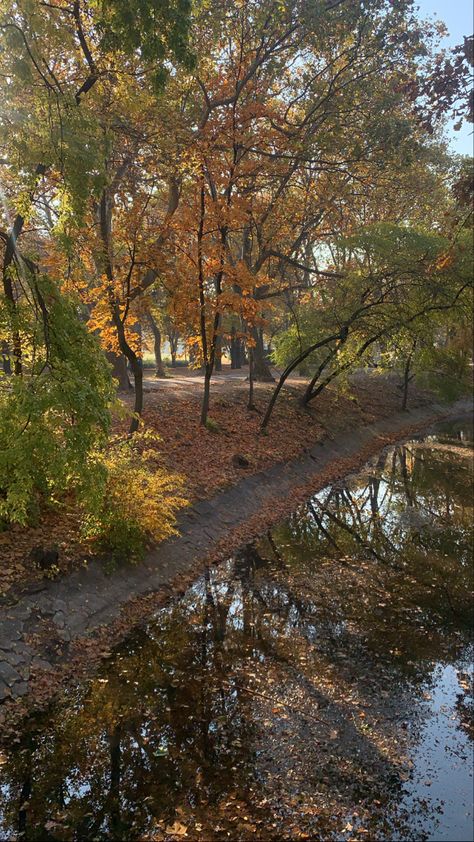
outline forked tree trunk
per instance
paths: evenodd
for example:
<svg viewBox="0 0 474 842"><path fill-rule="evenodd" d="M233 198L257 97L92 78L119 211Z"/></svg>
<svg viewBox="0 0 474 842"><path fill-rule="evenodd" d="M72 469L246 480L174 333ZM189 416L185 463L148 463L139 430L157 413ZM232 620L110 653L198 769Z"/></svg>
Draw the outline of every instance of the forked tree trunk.
<svg viewBox="0 0 474 842"><path fill-rule="evenodd" d="M261 426L261 432L265 431L268 425L275 404L279 394L285 382L295 368L302 362L312 353L319 348L332 342L340 337L340 333L330 336L310 346L296 357L286 368L282 373L269 401Z"/></svg>
<svg viewBox="0 0 474 842"><path fill-rule="evenodd" d="M176 362L177 354L179 339L179 335L171 325L167 331L167 337L170 348L171 367L176 367Z"/></svg>
<svg viewBox="0 0 474 842"><path fill-rule="evenodd" d="M122 352L127 359L130 365L134 379L134 390L135 394L134 409L134 414L131 421L129 431L131 435L138 430L140 419L143 409L143 371L142 360L135 352L127 342L124 325L120 317L120 312L116 306L113 311L113 321L117 331L119 343Z"/></svg>
<svg viewBox="0 0 474 842"><path fill-rule="evenodd" d="M107 291L111 320L116 330L119 347L122 353L128 359L134 378L134 388L135 392L134 411L129 430L130 436L138 430L140 417L143 410L143 376L142 361L127 341L124 320L121 311L119 302L116 297L114 286L114 273L112 261L111 235L112 225L112 204L106 191L103 190L98 210L101 237L103 248L100 258L107 281Z"/></svg>

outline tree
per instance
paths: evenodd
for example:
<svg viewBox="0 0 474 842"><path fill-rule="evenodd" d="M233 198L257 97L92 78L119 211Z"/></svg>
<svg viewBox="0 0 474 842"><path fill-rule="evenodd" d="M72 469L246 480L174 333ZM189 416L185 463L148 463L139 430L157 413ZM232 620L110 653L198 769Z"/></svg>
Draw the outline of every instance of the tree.
<svg viewBox="0 0 474 842"><path fill-rule="evenodd" d="M428 343L427 324L434 338L436 329L454 318L468 318L472 287L472 266L470 254L465 242L385 224L372 227L341 243L344 271L338 284L326 289L312 304L312 316L299 324L301 348L286 367L271 399L262 423L262 429L266 429L277 397L288 376L304 360L312 357L313 374L303 396L304 404L310 403L337 378L370 360L374 351L391 341L403 345L406 334L416 337L421 331ZM282 344L279 350L288 353L288 344ZM301 337L301 329L308 332Z"/></svg>
<svg viewBox="0 0 474 842"><path fill-rule="evenodd" d="M15 327L17 294L13 288L9 270L27 214L32 218L39 178L46 176L60 189L54 227L69 261L72 237L77 234L87 213L89 196L94 204L98 247L94 257L96 270L102 279L110 317L120 350L129 360L134 374L136 399L131 431L136 429L143 402L140 357L128 339L122 309L128 310L129 303L117 297L114 276L112 221L115 194L134 157L140 138L132 137L133 122L123 106L143 75L153 65L153 93L159 93L168 74L167 69L173 59L191 66L193 59L186 45L189 16L188 3L180 1L175 5L136 3L134 23L130 26L129 7L118 1L97 7L92 14L76 0L68 7L37 3L32 8L27 4L12 2L10 12L13 23L4 23L3 28L10 49L5 68L17 81L23 72L29 84L27 103L22 102L22 120L17 120L16 130L6 143L11 157L6 158L7 167L17 151L27 172L41 149L47 153L32 169L33 186L26 195L27 210L18 213L6 237L3 268L4 290L11 316L11 345L13 349L15 373L21 374L21 351L19 330ZM29 109L36 109L40 117L36 134L25 137ZM77 86L77 69L86 67L85 80ZM17 88L9 92L14 107L20 95ZM123 82L117 69L120 64L128 82ZM63 28L69 37L59 45ZM87 93L89 97L85 110L83 104ZM115 133L120 139L118 154Z"/></svg>
<svg viewBox="0 0 474 842"><path fill-rule="evenodd" d="M4 375L0 390L0 516L3 523L32 521L44 504L53 505L68 493L83 510L83 526L87 531L94 520L94 538L104 537L109 546L119 538L134 552L151 538L150 523L141 517L141 495L146 485L160 511L161 536L171 534L175 509L182 503L170 493L177 485L171 476L150 478L146 453L141 454L140 470L131 466L137 458L131 444L125 454L118 446L112 456L109 451L110 412L114 393L109 369L95 336L86 330L85 317L90 314L90 300L77 298L76 274L79 264L89 265L89 281L99 272L109 309L109 318L123 347L127 341L120 301L115 296L110 229L112 196L125 172L124 159L136 140L122 131L119 144L110 143L114 129L107 120L114 111L109 102L122 93L116 65L117 48L104 48L104 27L79 0L63 5L11 1L0 25L3 42L0 60L7 108L0 118L2 158L4 230L0 234L3 247L0 335L4 358ZM95 211L90 247L79 258L75 248ZM121 489L127 490L126 470L132 501L114 498L114 482L121 473ZM115 183L110 183L110 164L118 161ZM126 73L137 69L130 58ZM130 523L131 502L137 508ZM170 43L166 63L174 49Z"/></svg>

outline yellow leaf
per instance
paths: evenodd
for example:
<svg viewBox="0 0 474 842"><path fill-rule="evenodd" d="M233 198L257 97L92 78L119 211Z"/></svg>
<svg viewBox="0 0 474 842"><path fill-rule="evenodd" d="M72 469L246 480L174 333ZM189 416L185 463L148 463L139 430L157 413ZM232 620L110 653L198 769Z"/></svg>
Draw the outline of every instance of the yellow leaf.
<svg viewBox="0 0 474 842"><path fill-rule="evenodd" d="M166 827L165 832L171 834L178 836L187 836L187 827L181 823L175 820L174 824Z"/></svg>

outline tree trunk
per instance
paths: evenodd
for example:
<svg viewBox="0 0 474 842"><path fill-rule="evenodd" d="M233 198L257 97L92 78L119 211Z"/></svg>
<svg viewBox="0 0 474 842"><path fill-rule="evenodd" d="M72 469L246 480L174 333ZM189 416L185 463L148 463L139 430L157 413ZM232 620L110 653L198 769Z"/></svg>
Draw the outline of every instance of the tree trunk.
<svg viewBox="0 0 474 842"><path fill-rule="evenodd" d="M122 352L127 359L130 365L134 379L134 389L135 393L134 410L134 414L131 421L129 431L131 435L138 430L140 417L143 410L143 371L142 360L135 352L128 343L126 338L124 325L121 319L119 309L115 308L112 313L113 321L117 331L119 343Z"/></svg>
<svg viewBox="0 0 474 842"><path fill-rule="evenodd" d="M407 357L404 370L403 387L402 411L407 411L408 396L409 384L413 378L410 374L411 365L414 353L416 349L417 341L418 340L414 340L412 348L410 352Z"/></svg>
<svg viewBox="0 0 474 842"><path fill-rule="evenodd" d="M7 243L4 262L3 277L3 288L6 301L8 314L11 326L11 333L13 348L14 372L16 376L21 376L23 368L22 363L22 346L20 332L18 328L18 311L12 281L10 275L10 268L13 258L9 256L9 247L10 241L14 242L12 234ZM11 246L13 256L15 246Z"/></svg>
<svg viewBox="0 0 474 842"><path fill-rule="evenodd" d="M132 356L128 357L132 370L134 378L135 393L134 414L130 426L130 433L134 433L138 430L139 422L143 409L143 370L142 361L132 350L131 353Z"/></svg>
<svg viewBox="0 0 474 842"><path fill-rule="evenodd" d="M208 417L210 401L210 384L212 373L212 367L209 363L205 366L204 381L204 388L201 411L200 424L202 425L206 425Z"/></svg>
<svg viewBox="0 0 474 842"><path fill-rule="evenodd" d="M243 358L244 354L243 343L241 338L237 338L236 343L236 368L240 370L244 362Z"/></svg>
<svg viewBox="0 0 474 842"><path fill-rule="evenodd" d="M302 401L303 405L307 405L311 400L313 396L316 384L319 380L322 374L325 369L336 355L340 346L336 345L330 352L319 366L307 387L303 396Z"/></svg>
<svg viewBox="0 0 474 842"><path fill-rule="evenodd" d="M202 178L200 195L200 215L198 231L197 255L198 259L198 278L200 313L200 329L202 348L202 354L205 365L204 388L200 424L206 425L208 418L210 395L210 383L220 343L220 328L221 318L219 310L219 300L222 293L222 281L224 273L224 258L226 245L227 231L226 226L220 227L221 246L220 267L214 278L214 285L216 298L211 337L209 343L206 322L206 306L205 275L202 244L204 233L205 199L204 176Z"/></svg>
<svg viewBox="0 0 474 842"><path fill-rule="evenodd" d="M286 380L295 368L302 362L312 353L319 348L332 342L340 337L340 333L330 336L310 346L303 352L298 355L286 368L282 373L276 386L273 392L266 411L260 428L263 433L269 422L275 404L279 394Z"/></svg>
<svg viewBox="0 0 474 842"><path fill-rule="evenodd" d="M210 383L214 361L212 351L209 354L208 345L205 309L205 293L204 272L202 244L204 232L205 202L205 193L204 182L202 180L200 194L200 214L198 232L198 260L199 282L200 324L200 330L202 349L202 353L204 364L204 389L201 407L200 425L206 425L208 417L210 397Z"/></svg>
<svg viewBox="0 0 474 842"><path fill-rule="evenodd" d="M154 331L154 345L155 367L155 378L166 378L166 374L163 363L162 359L161 350L161 332L158 327L155 333Z"/></svg>
<svg viewBox="0 0 474 842"><path fill-rule="evenodd" d="M248 354L249 358L249 391L247 409L251 411L255 411L256 409L254 402L254 372L253 349L249 348Z"/></svg>
<svg viewBox="0 0 474 842"><path fill-rule="evenodd" d="M149 312L148 317L154 339L155 372L155 378L167 378L162 359L161 350L161 340L162 342L161 332L152 314Z"/></svg>
<svg viewBox="0 0 474 842"><path fill-rule="evenodd" d="M231 369L240 369L242 364L242 345L241 340L236 334L236 330L235 325L233 325L231 331L230 349L231 365Z"/></svg>
<svg viewBox="0 0 474 842"><path fill-rule="evenodd" d="M18 213L15 219L9 235L7 236L3 262L2 273L3 289L6 300L8 310L8 314L11 321L11 329L13 349L14 372L16 376L22 375L23 368L22 363L22 346L21 337L18 325L18 312L16 299L11 276L11 270L15 260L15 255L18 259L17 248L17 241L23 229L24 221L24 216ZM36 168L36 175L39 179L44 173L46 168L40 163ZM30 198L32 200L33 193L31 191Z"/></svg>
<svg viewBox="0 0 474 842"><path fill-rule="evenodd" d="M403 383L402 411L406 411L407 409L408 395L408 391L410 379L409 377L410 363L410 358L408 358L405 365Z"/></svg>
<svg viewBox="0 0 474 842"><path fill-rule="evenodd" d="M5 340L2 344L2 348L1 352L2 358L2 366L4 374L8 376L12 375L12 370L10 353L7 342Z"/></svg>
<svg viewBox="0 0 474 842"><path fill-rule="evenodd" d="M112 204L105 189L102 194L98 210L100 229L103 248L101 260L107 280L107 292L111 319L116 331L120 350L129 362L134 376L135 399L134 406L134 411L129 430L130 436L138 430L139 421L143 408L143 372L141 359L129 344L127 340L124 321L126 315L122 316L119 301L117 300L114 288L114 275L112 261L111 236L112 224Z"/></svg>
<svg viewBox="0 0 474 842"><path fill-rule="evenodd" d="M255 380L262 382L273 382L275 381L265 357L263 338L263 331L258 328L253 328L252 333L255 343L253 350L253 375Z"/></svg>
<svg viewBox="0 0 474 842"><path fill-rule="evenodd" d="M233 324L231 330L230 347L230 351L231 369L233 370L237 368L236 361L236 330Z"/></svg>
<svg viewBox="0 0 474 842"><path fill-rule="evenodd" d="M112 377L118 381L118 387L119 391L128 391L133 388L129 378L127 367L127 361L124 355L118 355L113 352L106 352L106 356L109 362L112 366Z"/></svg>
<svg viewBox="0 0 474 842"><path fill-rule="evenodd" d="M173 328L169 327L167 331L167 337L170 347L171 367L176 367L177 349L178 348L179 336Z"/></svg>
<svg viewBox="0 0 474 842"><path fill-rule="evenodd" d="M217 338L216 336L215 359L215 370L221 372L222 370L222 339L219 335Z"/></svg>

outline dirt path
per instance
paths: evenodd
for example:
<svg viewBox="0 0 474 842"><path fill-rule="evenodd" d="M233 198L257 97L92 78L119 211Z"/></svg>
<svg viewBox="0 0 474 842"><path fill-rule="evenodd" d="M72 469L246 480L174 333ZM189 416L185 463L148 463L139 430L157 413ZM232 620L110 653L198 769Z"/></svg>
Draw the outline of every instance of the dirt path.
<svg viewBox="0 0 474 842"><path fill-rule="evenodd" d="M144 392L158 393L162 392L167 395L174 395L178 397L191 396L201 400L204 383L204 375L199 371L184 366L169 370L168 378L156 378L153 369L148 368L144 369ZM243 366L239 369L231 369L229 365L223 365L222 371L213 373L211 380L211 387L213 396L219 396L223 394L230 394L235 388L236 384L241 384L248 391L248 366ZM307 384L308 378L294 374L286 380L286 388L297 388ZM280 371L272 366L271 370L276 383L280 376ZM266 384L266 390L270 393L275 384ZM259 383L254 384L257 389L263 385Z"/></svg>
<svg viewBox="0 0 474 842"><path fill-rule="evenodd" d="M401 413L318 443L304 457L285 463L279 463L264 471L244 478L236 485L183 511L179 523L180 536L164 543L148 554L144 564L134 567L124 565L108 576L102 563L96 561L57 580L43 580L3 599L0 627L0 698L3 703L3 717L13 701L29 694L40 701L50 696L60 680L68 673L77 671L79 662L85 658L98 658L133 625L140 621L175 588L192 579L207 560L227 554L236 546L260 534L314 491L357 468L373 453L396 440L405 437L439 419L458 416L471 410L471 402L461 401L447 409L435 404L407 413Z"/></svg>
<svg viewBox="0 0 474 842"><path fill-rule="evenodd" d="M144 369L144 386L145 390L159 391L162 390L180 392L184 390L197 390L201 393L204 383L204 376L197 370L193 370L183 366L173 370L167 378L156 378L152 369ZM214 372L210 382L213 389L225 389L237 382L245 382L248 375L248 366L237 370L233 370L228 366L223 366L222 372ZM275 369L274 377L279 376Z"/></svg>

